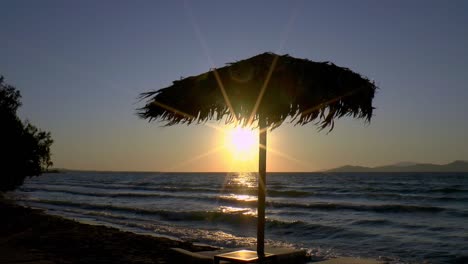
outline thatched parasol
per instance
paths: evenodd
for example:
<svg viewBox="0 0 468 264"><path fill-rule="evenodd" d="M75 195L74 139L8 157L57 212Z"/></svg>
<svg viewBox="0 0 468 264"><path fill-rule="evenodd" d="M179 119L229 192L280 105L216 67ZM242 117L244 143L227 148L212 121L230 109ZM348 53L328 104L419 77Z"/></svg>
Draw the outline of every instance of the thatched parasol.
<svg viewBox="0 0 468 264"><path fill-rule="evenodd" d="M220 120L226 117L226 122L249 126L256 122L260 131L258 198L257 252L261 257L264 253L265 195L266 173L266 144L267 130L277 128L289 117L296 124L302 125L313 122L321 129L329 127L332 131L335 119L344 116L350 116L370 121L373 110L372 101L376 88L374 83L347 68L339 67L329 62L315 62L305 59L299 59L286 55L278 55L271 53L265 53L233 63L218 69L213 69L205 73L175 81L167 88L141 94L142 98L147 99L147 104L139 110L139 116L145 119L165 121L168 126L183 123L202 123L208 120Z"/></svg>

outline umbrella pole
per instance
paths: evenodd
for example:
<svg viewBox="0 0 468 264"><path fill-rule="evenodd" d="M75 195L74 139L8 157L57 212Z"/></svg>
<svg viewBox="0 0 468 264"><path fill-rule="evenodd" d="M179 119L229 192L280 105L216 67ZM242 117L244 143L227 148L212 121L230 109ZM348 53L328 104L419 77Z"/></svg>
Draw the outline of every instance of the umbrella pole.
<svg viewBox="0 0 468 264"><path fill-rule="evenodd" d="M264 256L264 244L265 222L265 210L266 176L266 155L267 135L267 131L265 121L260 119L259 122L259 165L258 188L258 209L257 214L258 218L257 229L257 254L260 256Z"/></svg>

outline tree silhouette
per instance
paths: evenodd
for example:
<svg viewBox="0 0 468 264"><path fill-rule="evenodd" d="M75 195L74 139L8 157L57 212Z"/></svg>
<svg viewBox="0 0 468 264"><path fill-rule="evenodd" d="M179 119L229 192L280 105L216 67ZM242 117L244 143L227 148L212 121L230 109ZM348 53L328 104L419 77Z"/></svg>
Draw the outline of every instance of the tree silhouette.
<svg viewBox="0 0 468 264"><path fill-rule="evenodd" d="M0 78L0 125L1 123L0 135L0 192L13 190L22 184L26 177L37 176L46 171L49 166L53 165L50 153L50 147L53 142L50 132L41 131L29 122L22 122L17 115L17 110L21 105L21 94L16 88L4 82L3 75Z"/></svg>

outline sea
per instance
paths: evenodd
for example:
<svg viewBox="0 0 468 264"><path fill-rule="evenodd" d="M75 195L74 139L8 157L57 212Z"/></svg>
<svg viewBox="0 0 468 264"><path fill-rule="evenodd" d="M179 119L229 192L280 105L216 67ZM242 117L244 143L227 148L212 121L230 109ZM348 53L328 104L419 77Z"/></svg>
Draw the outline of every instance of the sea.
<svg viewBox="0 0 468 264"><path fill-rule="evenodd" d="M390 263L468 263L468 173L268 173L267 177L266 244L277 246L287 246L304 249L315 259L345 256L380 259ZM47 213L87 223L109 226L136 233L165 237L202 244L233 248L256 246L257 200L257 173L173 173L107 172L72 172L52 173L28 179L12 196L20 203L31 207L45 209Z"/></svg>

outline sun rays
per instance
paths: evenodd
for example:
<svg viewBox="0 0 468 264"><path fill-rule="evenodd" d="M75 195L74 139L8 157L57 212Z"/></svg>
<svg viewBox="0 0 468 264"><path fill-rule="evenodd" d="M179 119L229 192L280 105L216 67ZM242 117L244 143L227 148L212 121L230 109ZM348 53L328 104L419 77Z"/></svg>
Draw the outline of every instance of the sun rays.
<svg viewBox="0 0 468 264"><path fill-rule="evenodd" d="M258 168L259 148L263 149L277 157L294 161L297 164L306 163L278 150L259 144L259 134L268 128L259 128L257 112L276 67L278 56L274 56L265 79L259 85L259 92L250 113L240 119L233 106L225 87L224 82L219 73L215 62L213 59L210 48L196 19L189 1L184 1L184 8L188 20L200 45L202 51L211 66L211 70L231 118L222 120L216 124L212 122L202 122L200 123L214 130L215 138L221 144L210 149L204 149L199 155L195 155L178 163L171 167L172 170L197 162L209 156L216 155L220 156L224 159L226 167L224 171L237 172L258 172ZM296 6L290 15L290 19L280 35L279 46L277 52L280 52L285 44L290 30L296 18L298 8ZM197 117L184 112L179 109L174 109L165 105L159 106L179 115L183 118L192 119L197 119Z"/></svg>

